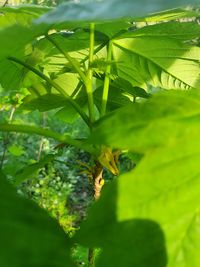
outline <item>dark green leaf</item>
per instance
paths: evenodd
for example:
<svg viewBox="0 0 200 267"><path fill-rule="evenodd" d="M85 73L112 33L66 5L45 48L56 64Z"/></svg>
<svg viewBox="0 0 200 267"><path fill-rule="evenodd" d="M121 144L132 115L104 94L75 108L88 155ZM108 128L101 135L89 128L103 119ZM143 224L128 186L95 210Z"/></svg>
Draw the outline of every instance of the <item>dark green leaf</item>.
<svg viewBox="0 0 200 267"><path fill-rule="evenodd" d="M29 97L26 97L24 100L24 104L22 105L21 106L22 109L33 110L37 110L37 109L42 112L57 108L65 106L68 103L68 105L70 105L67 101L66 98L60 95L56 94L46 94L35 98L31 98L29 101Z"/></svg>
<svg viewBox="0 0 200 267"><path fill-rule="evenodd" d="M73 266L69 256L71 243L69 239L66 237L64 232L55 221L51 219L47 213L38 207L31 201L24 199L16 194L15 189L11 187L0 172L0 211L1 215L0 224L1 248L0 253L0 266L17 267L27 266L31 267L46 266L56 267Z"/></svg>
<svg viewBox="0 0 200 267"><path fill-rule="evenodd" d="M117 88L119 87L110 86L109 91L107 105L107 112L110 111L112 111L123 106L129 105L131 103L131 99L128 97L124 95L124 93L123 89ZM95 104L99 110L100 112L101 108L102 100L103 87L100 87L96 89L94 93Z"/></svg>
<svg viewBox="0 0 200 267"><path fill-rule="evenodd" d="M112 84L113 86L118 88L131 95L135 97L147 98L150 97L150 94L149 94L143 89L139 87L134 86L133 87L131 83L126 80L123 79L118 77L119 78L114 79L114 80Z"/></svg>
<svg viewBox="0 0 200 267"><path fill-rule="evenodd" d="M38 162L32 164L27 166L26 167L22 169L17 171L14 178L15 178L15 184L18 185L23 182L29 179L33 178L37 176L37 172L47 164L53 161L55 157L55 155L47 155Z"/></svg>

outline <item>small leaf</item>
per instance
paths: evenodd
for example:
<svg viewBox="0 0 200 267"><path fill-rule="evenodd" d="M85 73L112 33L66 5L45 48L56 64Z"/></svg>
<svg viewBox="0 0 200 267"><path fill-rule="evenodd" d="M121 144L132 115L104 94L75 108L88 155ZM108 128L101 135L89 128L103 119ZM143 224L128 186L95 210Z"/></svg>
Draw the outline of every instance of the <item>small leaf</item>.
<svg viewBox="0 0 200 267"><path fill-rule="evenodd" d="M17 157L20 156L25 153L25 152L21 146L15 145L13 145L9 147L8 150L11 154Z"/></svg>
<svg viewBox="0 0 200 267"><path fill-rule="evenodd" d="M123 94L125 92L117 87L111 86L110 86L108 95L107 108L107 112L109 112L114 110L123 106L129 105L131 102L132 101L128 97ZM103 87L100 87L95 90L94 95L95 104L100 112L101 108L102 100Z"/></svg>
<svg viewBox="0 0 200 267"><path fill-rule="evenodd" d="M33 178L37 178L37 172L47 164L53 161L55 157L55 155L50 155L50 154L46 156L38 162L32 164L27 166L24 168L20 170L19 169L15 175L15 184L18 185L23 182L29 179Z"/></svg>
<svg viewBox="0 0 200 267"><path fill-rule="evenodd" d="M118 77L115 79L114 80L112 84L114 87L119 88L125 92L126 92L131 95L135 97L148 98L150 97L150 94L145 91L145 90L141 88L136 86L132 86L132 84L128 81L124 79Z"/></svg>
<svg viewBox="0 0 200 267"><path fill-rule="evenodd" d="M37 110L37 109L42 112L57 108L62 107L68 104L69 105L70 105L66 99L66 98L60 95L56 94L46 94L35 98L29 97L29 96L24 99L23 102L24 102L20 107L20 108L30 110Z"/></svg>

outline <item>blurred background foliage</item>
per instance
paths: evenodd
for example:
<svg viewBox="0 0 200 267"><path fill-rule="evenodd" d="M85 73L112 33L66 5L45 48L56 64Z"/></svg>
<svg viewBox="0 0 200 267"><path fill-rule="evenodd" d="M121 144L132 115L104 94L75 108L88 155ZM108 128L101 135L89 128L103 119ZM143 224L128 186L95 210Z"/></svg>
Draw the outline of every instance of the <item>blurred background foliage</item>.
<svg viewBox="0 0 200 267"><path fill-rule="evenodd" d="M92 164L90 155L85 152L74 147L64 146L53 141L40 136L15 133L0 133L0 167L7 176L10 181L17 187L17 192L21 195L36 202L39 206L48 211L49 214L56 219L68 235L72 236L79 227L82 220L86 217L87 211L93 202L93 186L89 178L90 168ZM61 133L67 132L71 134L74 138L86 136L87 130L83 123L78 119L71 123L65 123L61 120L55 119L55 114L57 110L45 112L33 111L27 111L19 109L22 99L26 96L27 90L23 89L17 93L13 91L9 96L0 89L0 123L5 122L23 123L37 125L49 128ZM131 169L135 166L135 162L140 160L141 155L134 154L123 154L119 160L120 169L121 173ZM73 256L77 263L87 264L88 260L88 249L83 247L78 246L73 248ZM111 174L106 169L104 175L106 183L116 178Z"/></svg>
<svg viewBox="0 0 200 267"><path fill-rule="evenodd" d="M42 5L47 6L58 6L56 5L63 3L61 2L66 2L69 0L11 0L5 1L7 0L3 1L1 0L0 3L1 6L6 5L11 5L28 4Z"/></svg>

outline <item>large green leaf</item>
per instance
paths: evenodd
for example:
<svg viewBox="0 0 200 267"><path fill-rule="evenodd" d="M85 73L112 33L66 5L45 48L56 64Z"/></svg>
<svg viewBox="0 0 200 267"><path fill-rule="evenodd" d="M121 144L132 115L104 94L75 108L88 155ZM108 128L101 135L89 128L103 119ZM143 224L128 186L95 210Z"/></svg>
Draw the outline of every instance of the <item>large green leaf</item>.
<svg viewBox="0 0 200 267"><path fill-rule="evenodd" d="M127 32L118 37L121 38L141 36L148 36L160 38L161 37L168 37L177 39L182 40L188 40L198 38L200 35L200 25L194 22L181 22L183 23L177 22L165 22L165 23L150 25L137 29L131 31L131 29Z"/></svg>
<svg viewBox="0 0 200 267"><path fill-rule="evenodd" d="M200 85L199 71L200 71L199 67L200 47L191 47L172 38L166 37L159 37L142 36L144 37L128 38L113 41L113 50L114 58L117 63L118 75L132 83L132 85L141 87L145 89L149 84L155 87L159 87L167 89L187 89L193 87L198 88Z"/></svg>
<svg viewBox="0 0 200 267"><path fill-rule="evenodd" d="M14 24L18 24L26 26L30 25L33 19L34 19L51 10L51 8L42 6L44 7L42 7L37 5L24 5L20 6L10 6L0 7L0 14L1 12L0 21L0 26L2 27L6 27L10 26Z"/></svg>
<svg viewBox="0 0 200 267"><path fill-rule="evenodd" d="M68 123L73 123L79 116L79 115L75 109L71 105L67 104L69 105L66 105L55 114L56 118L57 118L62 121ZM87 110L87 95L85 91L85 88L81 88L79 92L77 94L74 99L82 108Z"/></svg>
<svg viewBox="0 0 200 267"><path fill-rule="evenodd" d="M53 219L52 220L45 211L36 206L36 204L17 195L14 188L11 187L0 172L0 211L1 215L0 224L1 248L0 253L0 265L10 267L20 267L25 266L36 267L41 266L62 267L67 266L72 267L73 265L70 259L70 251L71 241L66 236L64 232Z"/></svg>
<svg viewBox="0 0 200 267"><path fill-rule="evenodd" d="M23 78L24 70L22 67L15 64L7 59L6 58L11 55L25 60L27 55L29 54L29 48L27 45L35 38L43 34L47 29L47 27L42 25L38 26L28 27L24 27L17 24L6 28L2 28L0 31L0 37L1 41L0 46L0 68L1 66L0 75L0 82L5 89L10 89L15 90L19 89L19 85ZM9 71L9 76L8 74Z"/></svg>
<svg viewBox="0 0 200 267"><path fill-rule="evenodd" d="M50 24L63 22L86 21L90 21L107 20L125 18L131 18L146 15L149 13L174 7L181 5L185 5L198 3L199 2L194 0L192 1L179 0L173 1L151 0L150 2L147 0L134 0L136 1L128 0L124 1L118 0L103 1L81 1L77 3L69 2L62 4L52 11L46 14L37 20L39 24L40 23L48 23Z"/></svg>
<svg viewBox="0 0 200 267"><path fill-rule="evenodd" d="M198 122L198 117L200 110L200 95L199 91L192 91L188 92L184 91L170 91L157 94L152 97L147 101L142 103L135 103L111 113L97 122L95 127L94 127L92 139L95 143L111 145L120 148L127 149L127 148L140 151L145 151L148 149L152 149L156 147L163 146L169 141L171 142L183 136L189 137L190 132L194 134L196 131L196 122ZM191 119L190 128L186 127L186 125Z"/></svg>
<svg viewBox="0 0 200 267"><path fill-rule="evenodd" d="M121 110L124 116L120 120L121 130L115 135L119 128L119 120L114 122L114 115L107 119L108 125L103 124L96 134L109 131L110 139L109 144L115 147L123 147L122 140L126 143L126 147L144 152L145 155L133 171L123 175L112 184L107 187L100 200L92 209L88 219L83 225L76 238L81 244L104 248L97 262L97 267L104 267L106 260L110 262L110 266L120 266L124 265L128 267L175 267L198 267L200 263L199 253L200 245L200 217L199 210L200 174L199 170L200 152L199 132L200 128L200 96L199 92L173 92L167 94L154 97L148 102L136 105L126 113ZM154 224L156 230L148 231L142 226L149 226ZM156 228L155 222L161 228ZM150 241L152 246L147 247ZM156 144L156 138L160 140ZM116 111L115 116L119 118Z"/></svg>
<svg viewBox="0 0 200 267"><path fill-rule="evenodd" d="M187 18L189 19L192 18L200 16L198 10L194 10L191 8L175 8L173 9L167 10L159 12L154 13L147 16L143 17L134 18L134 21L139 22L152 22L167 21L178 20L176 19Z"/></svg>

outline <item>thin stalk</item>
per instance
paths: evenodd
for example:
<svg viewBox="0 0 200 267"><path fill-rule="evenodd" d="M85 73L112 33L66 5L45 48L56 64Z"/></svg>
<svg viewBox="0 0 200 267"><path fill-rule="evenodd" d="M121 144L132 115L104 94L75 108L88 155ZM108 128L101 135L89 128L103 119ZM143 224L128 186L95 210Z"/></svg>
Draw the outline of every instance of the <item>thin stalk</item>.
<svg viewBox="0 0 200 267"><path fill-rule="evenodd" d="M43 136L42 137L40 141L39 149L37 157L37 161L39 162L41 158L42 150L43 152L44 140L45 140ZM42 115L42 128L45 128L46 124L46 115L45 111Z"/></svg>
<svg viewBox="0 0 200 267"><path fill-rule="evenodd" d="M112 57L112 45L111 41L109 41L107 51L107 61L108 65L106 66L105 75L103 91L102 98L101 112L101 116L104 116L106 112L106 108L108 99L109 88L110 80L111 64L110 64Z"/></svg>
<svg viewBox="0 0 200 267"><path fill-rule="evenodd" d="M5 159L8 146L9 140L9 133L7 132L4 139L3 144L3 148L4 146L3 150L3 154L1 159L0 168L1 170L3 167L4 161ZM11 110L10 115L8 120L9 124L13 119L13 118L16 108L14 105Z"/></svg>
<svg viewBox="0 0 200 267"><path fill-rule="evenodd" d="M88 251L88 259L89 267L94 267L94 249L93 248L89 248Z"/></svg>
<svg viewBox="0 0 200 267"><path fill-rule="evenodd" d="M82 84L82 83L80 80L79 82L75 89L70 96L72 98L74 98L79 92L81 88Z"/></svg>
<svg viewBox="0 0 200 267"><path fill-rule="evenodd" d="M6 7L7 3L8 5L8 0L6 0L1 7Z"/></svg>
<svg viewBox="0 0 200 267"><path fill-rule="evenodd" d="M108 42L105 42L101 44L96 48L95 47L94 54L96 54L97 53L106 46ZM89 55L88 54L85 58L80 61L81 64L83 64L89 59Z"/></svg>
<svg viewBox="0 0 200 267"><path fill-rule="evenodd" d="M94 23L90 23L90 39L89 56L89 61L87 75L87 81L86 88L88 100L88 103L89 115L91 126L95 119L94 114L94 108L93 91L93 70L92 66L94 53L94 31L95 25Z"/></svg>
<svg viewBox="0 0 200 267"><path fill-rule="evenodd" d="M41 72L30 65L16 58L12 57L8 57L8 59L23 66L31 71L44 80L51 86L55 88L59 93L66 97L66 98L69 102L79 114L89 127L89 119L88 117L78 104L67 94L65 90L56 83L49 78Z"/></svg>
<svg viewBox="0 0 200 267"><path fill-rule="evenodd" d="M49 138L52 138L62 143L63 143L74 146L83 150L86 151L91 154L95 154L96 152L96 150L90 145L81 141L74 139L73 139L68 135L62 135L56 132L52 131L48 129L45 129L34 126L27 125L13 124L0 124L0 131L7 132L14 132L30 134L34 134L42 136Z"/></svg>
<svg viewBox="0 0 200 267"><path fill-rule="evenodd" d="M47 35L46 37L48 41L49 41L62 53L72 66L77 73L78 73L84 84L88 83L87 82L87 80L86 76L79 66L79 63L66 52L58 45L56 41L51 38Z"/></svg>

